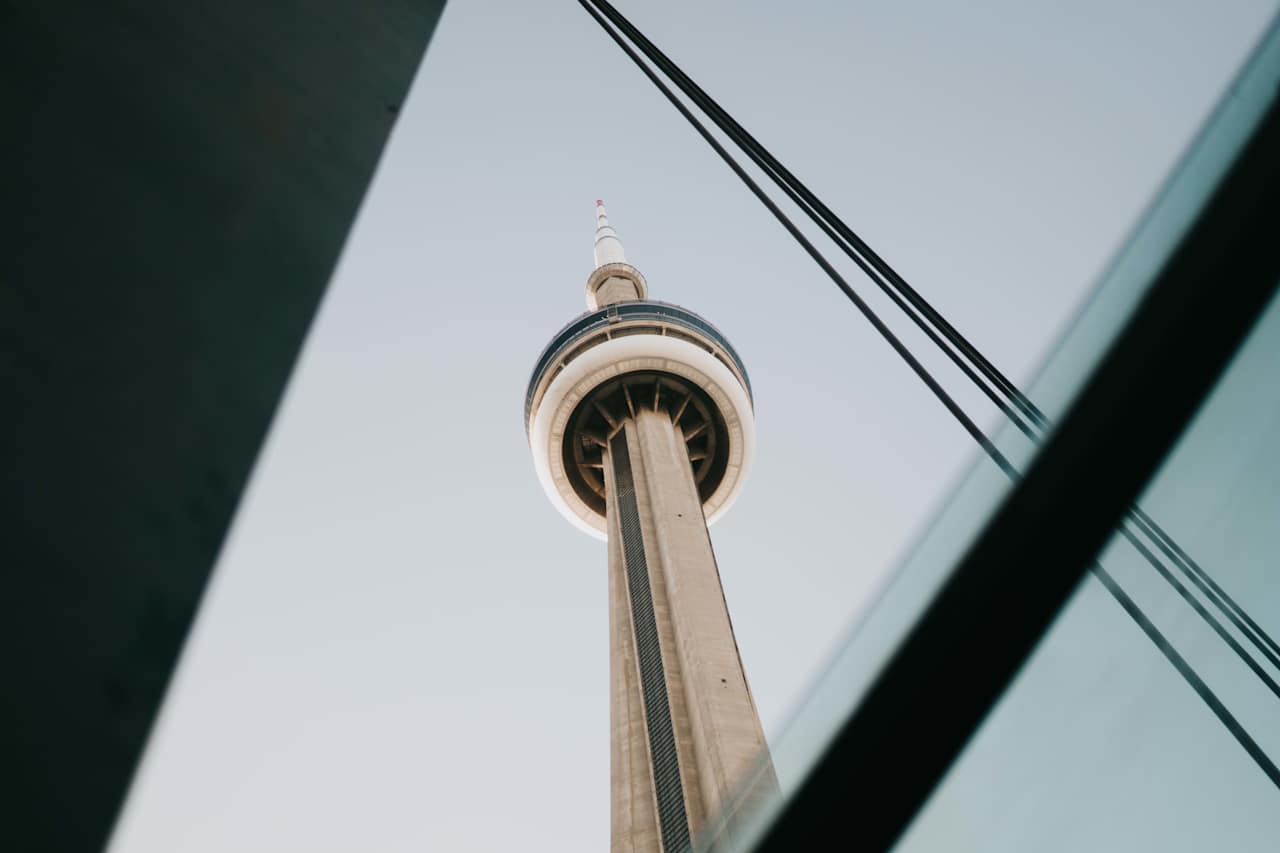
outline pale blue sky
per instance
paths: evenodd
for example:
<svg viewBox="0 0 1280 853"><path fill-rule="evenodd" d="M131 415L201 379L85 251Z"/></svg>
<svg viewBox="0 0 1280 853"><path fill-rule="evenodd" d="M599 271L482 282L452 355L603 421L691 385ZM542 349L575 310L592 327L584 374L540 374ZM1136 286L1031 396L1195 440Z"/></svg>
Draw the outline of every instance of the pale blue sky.
<svg viewBox="0 0 1280 853"><path fill-rule="evenodd" d="M738 504L712 532L739 643L767 732L774 736L862 605L923 528L974 453L968 439L818 271L572 0L546 3L455 0L449 5L394 133L233 528L112 848L115 853L190 851L602 850L608 842L607 660L604 546L565 524L539 491L521 423L526 380L542 345L580 310L590 262L595 198L603 196L631 259L647 276L653 296L699 311L730 337L752 376L759 432L756 467ZM791 2L649 2L617 4L1016 380L1030 376L1276 9L1276 2Z"/></svg>

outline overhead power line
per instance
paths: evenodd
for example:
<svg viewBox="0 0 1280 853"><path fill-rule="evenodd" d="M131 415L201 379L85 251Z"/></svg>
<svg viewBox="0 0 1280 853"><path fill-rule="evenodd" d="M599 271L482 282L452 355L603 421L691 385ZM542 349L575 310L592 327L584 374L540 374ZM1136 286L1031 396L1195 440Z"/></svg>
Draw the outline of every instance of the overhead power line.
<svg viewBox="0 0 1280 853"><path fill-rule="evenodd" d="M666 74L798 205L894 302L1027 437L1038 443L1051 422L1012 382L853 231L712 98L606 0L593 0L594 4ZM1150 516L1136 506L1128 514L1130 523L1147 536L1272 665L1280 669L1280 647L1207 573L1194 562ZM1168 578L1154 554L1145 549L1138 549L1162 576ZM1220 636L1224 630L1211 615L1196 610ZM650 69L636 61L648 75ZM1253 668L1252 658L1244 661ZM679 109L684 106L673 99Z"/></svg>
<svg viewBox="0 0 1280 853"><path fill-rule="evenodd" d="M1017 470L914 355L803 233L672 91L607 22L588 0L578 1L601 25L610 36L687 120L821 268L924 383L995 463L1010 477L1018 478Z"/></svg>
<svg viewBox="0 0 1280 853"><path fill-rule="evenodd" d="M1052 421L995 365L801 181L607 0L591 0L601 12L689 97L824 232L965 375L998 408L1015 427L1035 443L1042 440ZM1183 551L1166 531L1138 506L1132 507L1126 519L1151 540L1202 593L1272 665L1280 669L1280 647L1214 579ZM1163 567L1149 550L1137 549L1164 578ZM1215 618L1197 609L1198 613L1219 636L1223 630ZM1244 662L1253 669L1251 657Z"/></svg>
<svg viewBox="0 0 1280 853"><path fill-rule="evenodd" d="M1191 666L1171 644L1132 599L1100 564L1094 563L1091 569L1095 576L1203 701L1276 787L1280 788L1280 770L1277 766Z"/></svg>
<svg viewBox="0 0 1280 853"><path fill-rule="evenodd" d="M625 40L629 39L767 175L851 259L1000 410L1031 441L1039 443L1052 422L1010 380L781 163L606 0L578 0L584 8L797 241L1007 476L1017 480L1019 472L901 341L712 134ZM1148 514L1133 506L1119 531L1160 575L1278 698L1280 686L1127 526L1128 522L1150 540L1274 666L1280 667L1280 647ZM1108 574L1102 578L1100 565L1093 568L1106 588L1256 761L1260 751L1239 725L1198 676L1188 677L1189 667ZM1261 768L1280 786L1275 766L1262 756Z"/></svg>

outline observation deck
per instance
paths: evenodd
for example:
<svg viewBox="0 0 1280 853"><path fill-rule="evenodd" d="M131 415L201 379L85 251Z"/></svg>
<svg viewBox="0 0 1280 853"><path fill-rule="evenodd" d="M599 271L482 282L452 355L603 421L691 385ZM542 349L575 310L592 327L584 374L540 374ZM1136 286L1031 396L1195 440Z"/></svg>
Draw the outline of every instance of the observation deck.
<svg viewBox="0 0 1280 853"><path fill-rule="evenodd" d="M614 303L576 318L555 335L538 359L528 384L525 406L525 424L539 477L551 501L573 524L601 539L605 536L604 452L608 441L626 418L642 408L667 412L684 441L708 524L726 510L741 489L754 449L754 423L750 382L744 364L725 336L701 316L678 306L658 301L640 300Z"/></svg>

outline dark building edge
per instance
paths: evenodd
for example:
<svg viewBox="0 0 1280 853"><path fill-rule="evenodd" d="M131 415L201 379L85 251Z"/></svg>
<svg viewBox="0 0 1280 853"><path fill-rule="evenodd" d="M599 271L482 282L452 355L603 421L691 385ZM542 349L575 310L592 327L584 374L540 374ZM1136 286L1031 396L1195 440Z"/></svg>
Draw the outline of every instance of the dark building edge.
<svg viewBox="0 0 1280 853"><path fill-rule="evenodd" d="M6 5L0 30L0 89L9 117L0 172L10 213L5 252L0 253L0 374L10 435L0 554L0 643L7 664L0 722L4 732L3 847L27 851L98 851L106 843L237 503L383 147L444 5L443 0L393 0L191 4L18 0Z"/></svg>
<svg viewBox="0 0 1280 853"><path fill-rule="evenodd" d="M1002 505L818 761L754 848L759 853L851 845L866 852L891 849L1063 606L1088 567L1190 421L1277 288L1280 277L1280 251L1274 241L1274 200L1280 193L1280 107L1273 97L1264 117L1188 233L1163 267L1139 308L1109 350L1026 475Z"/></svg>

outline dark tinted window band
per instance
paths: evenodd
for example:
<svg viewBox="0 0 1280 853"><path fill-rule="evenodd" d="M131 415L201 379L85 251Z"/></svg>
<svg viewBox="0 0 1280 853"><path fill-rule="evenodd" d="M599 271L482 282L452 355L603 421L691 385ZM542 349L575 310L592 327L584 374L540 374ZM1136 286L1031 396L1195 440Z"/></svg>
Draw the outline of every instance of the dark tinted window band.
<svg viewBox="0 0 1280 853"><path fill-rule="evenodd" d="M664 851L674 853L690 849L690 835L665 679L665 673L659 641L632 472L624 429L619 431L610 443L610 454L617 491L617 502L624 560L633 622L657 803L660 832Z"/></svg>
<svg viewBox="0 0 1280 853"><path fill-rule="evenodd" d="M700 333L721 348L745 383L749 397L751 393L750 380L741 359L727 339L718 329L698 315L679 306L651 300L618 303L583 315L570 323L556 335L540 355L528 384L525 405L526 430L536 391L546 371L555 367L574 347L593 333L612 327L615 322L651 320L668 326L675 325Z"/></svg>

